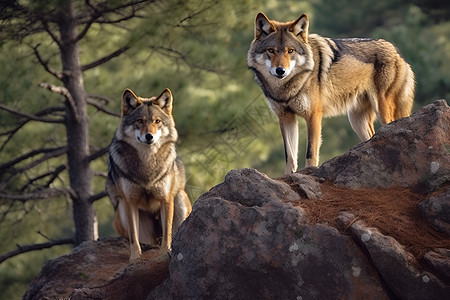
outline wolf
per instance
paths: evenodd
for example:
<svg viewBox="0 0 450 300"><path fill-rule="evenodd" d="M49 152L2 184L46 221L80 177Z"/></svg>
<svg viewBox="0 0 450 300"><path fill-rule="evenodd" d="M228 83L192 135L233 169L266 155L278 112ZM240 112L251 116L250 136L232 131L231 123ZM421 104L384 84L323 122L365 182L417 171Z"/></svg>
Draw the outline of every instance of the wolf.
<svg viewBox="0 0 450 300"><path fill-rule="evenodd" d="M298 127L296 114L306 119L307 135L306 166L317 166L319 161L319 152L321 137L322 118L347 113L352 128L362 141L370 139L375 134L374 123L376 117L384 124L410 115L413 104L415 84L414 73L393 44L381 39L352 38L346 39L332 39L309 33L309 20L307 14L302 14L298 19L288 22L280 22L268 19L261 11L256 17L254 35L247 57L247 65L254 73L256 82L260 85L271 109L278 118L284 143L286 162L285 174L295 172L297 168L298 140Z"/></svg>
<svg viewBox="0 0 450 300"><path fill-rule="evenodd" d="M158 235L162 231L161 249L171 249L172 234L191 212L191 204L185 189L185 174L184 167L176 152L175 145L178 136L172 114L173 98L171 91L166 88L159 96L148 98L140 98L127 88L122 95L122 113L119 126L110 145L108 161L108 176L106 182L106 191L115 209L114 228L120 236L129 238L130 246L130 260L134 260L140 257L141 251L140 242L156 246Z"/></svg>

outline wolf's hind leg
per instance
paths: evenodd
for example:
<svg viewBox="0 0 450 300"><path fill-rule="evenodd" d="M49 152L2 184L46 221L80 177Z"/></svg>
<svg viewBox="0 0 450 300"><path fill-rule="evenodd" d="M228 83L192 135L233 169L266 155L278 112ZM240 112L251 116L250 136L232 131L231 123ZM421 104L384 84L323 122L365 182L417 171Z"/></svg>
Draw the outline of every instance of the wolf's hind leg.
<svg viewBox="0 0 450 300"><path fill-rule="evenodd" d="M174 215L173 226L173 235L175 234L178 228L181 224L188 216L190 213L192 209L190 201L187 194L184 190L180 190L176 196L175 197Z"/></svg>
<svg viewBox="0 0 450 300"><path fill-rule="evenodd" d="M153 215L147 212L140 210L139 211L139 242L142 243L150 245L156 245L156 239L155 226L154 222L156 222L156 221Z"/></svg>
<svg viewBox="0 0 450 300"><path fill-rule="evenodd" d="M348 117L351 125L353 129L358 136L363 142L369 139L373 136L375 132L374 127L374 123L376 116L375 111L374 111L370 102L366 96L359 98L356 105L352 108L348 110Z"/></svg>
<svg viewBox="0 0 450 300"><path fill-rule="evenodd" d="M414 74L409 66L406 66L406 77L404 82L402 86L400 87L396 97L395 104L395 111L394 115L395 119L397 119L410 116L413 105L414 99L414 93L415 89L414 82Z"/></svg>

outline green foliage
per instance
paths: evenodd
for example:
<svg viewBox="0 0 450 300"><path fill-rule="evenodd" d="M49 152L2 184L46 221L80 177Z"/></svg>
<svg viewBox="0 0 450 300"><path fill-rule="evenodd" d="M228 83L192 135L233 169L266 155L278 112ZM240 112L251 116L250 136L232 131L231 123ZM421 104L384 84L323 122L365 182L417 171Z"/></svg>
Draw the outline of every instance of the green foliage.
<svg viewBox="0 0 450 300"><path fill-rule="evenodd" d="M106 106L119 114L122 91L130 87L138 96L149 97L158 94L168 86L174 94L174 115L180 138L177 148L187 170L187 188L191 201L195 201L199 195L221 181L229 170L234 168L253 167L273 177L282 176L284 169L284 150L277 119L269 109L260 89L246 65L247 50L253 37L254 18L259 11L263 11L271 18L290 21L306 11L311 19L310 31L332 37L365 37L383 38L394 42L415 71L417 84L416 109L439 98L450 97L450 24L448 19L436 22L415 5L398 0L385 0L374 2L349 0L279 1L272 0L262 1L225 1L173 0L153 3L142 12L152 17L134 19L112 26L94 24L80 44L81 62L86 64L105 56L118 48L126 46L131 49L111 61L84 73L84 82L88 93L112 99ZM58 84L36 61L32 47L40 43L39 49L56 69L60 69L57 48L46 35L40 34L19 43L2 42L0 50L0 102L28 113L34 113L48 106L60 106L60 97L38 87L41 82ZM0 247L0 254L14 249L16 243L25 244L44 242L44 238L35 232L39 230L54 239L71 236L73 223L70 204L63 197L39 202L15 203L0 199L0 218L6 211L10 211L0 225L0 236L4 242ZM0 290L0 298L16 298L24 292L27 284L37 273L45 260L69 251L69 247L56 247L51 249L22 255L0 264L0 286L11 288ZM1 150L0 164L38 147L65 145L65 132L61 125L30 123ZM321 150L321 162L343 153L360 142L344 116L325 120L323 126L323 142ZM98 112L95 108L89 107L91 149L99 149L109 144L120 119ZM112 223L113 209L106 197L95 203L99 224L100 236L113 235ZM14 127L18 118L0 109L0 132L4 132ZM304 121L299 117L300 134L299 167L304 165L306 128ZM106 156L92 163L91 168L98 173L107 173ZM37 168L44 170L64 163L65 157L59 157ZM104 177L94 177L94 194L104 190ZM62 173L57 184L61 186L68 184L67 173ZM47 7L52 7L58 1L51 1Z"/></svg>
<svg viewBox="0 0 450 300"><path fill-rule="evenodd" d="M16 248L16 245L23 245L46 242L48 240L36 232L41 232L47 236L56 239L70 236L73 231L72 226L70 208L68 202L51 200L41 201L43 202L28 202L23 204L2 202L0 214L3 214L5 205L7 205L10 212L7 219L1 222L0 238L3 242L0 245L0 253L5 253ZM17 256L0 264L0 281L2 288L0 295L0 299L18 299L25 291L28 284L37 274L46 260L58 257L70 251L70 247L66 246L60 246L45 250L31 252Z"/></svg>

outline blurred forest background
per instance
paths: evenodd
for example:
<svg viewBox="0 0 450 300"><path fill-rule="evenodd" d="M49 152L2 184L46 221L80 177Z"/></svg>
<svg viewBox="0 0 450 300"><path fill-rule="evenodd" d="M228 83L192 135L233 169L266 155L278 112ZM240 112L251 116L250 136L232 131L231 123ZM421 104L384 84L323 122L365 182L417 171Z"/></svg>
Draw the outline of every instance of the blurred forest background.
<svg viewBox="0 0 450 300"><path fill-rule="evenodd" d="M115 235L112 226L113 209L108 198L102 195L107 167L103 149L107 148L118 125L122 91L130 87L138 96L149 97L158 94L168 86L174 94L174 116L179 134L177 150L187 169L187 191L192 202L213 186L221 182L230 169L247 167L256 168L272 177L282 176L284 169L284 150L277 119L271 112L262 93L246 63L247 50L253 38L254 20L257 13L262 10L269 18L284 21L295 19L305 12L310 16L310 31L329 37L362 37L381 38L394 42L416 74L416 96L414 110L441 98L450 99L450 5L447 1L395 0L364 1L358 0L312 0L308 1L254 0L187 0L153 0L145 1L133 17L113 24L92 23L79 45L81 61L85 65L122 47L124 51L102 64L88 69L83 74L85 90L93 100L88 107L90 152L100 154L91 161L93 195L100 195L93 203L97 216L100 237ZM8 168L15 159L38 149L65 146L67 136L62 124L33 121L24 123L23 119L46 108L61 105L61 95L43 88L40 84L61 84L43 68L42 60L58 70L62 68L60 55L53 39L44 31L19 39L9 36L3 21L0 28L0 161L0 255L26 245L68 238L75 234L70 196L56 196L40 199L19 197L27 192L22 186L47 170L62 167L50 184L53 189L64 189L69 183L65 155L56 155L50 158L41 153L22 160L14 166L14 180L8 179L12 171ZM29 282L35 277L46 260L70 252L72 244L17 255L0 263L0 299L14 299L23 295ZM360 142L350 126L346 116L325 119L323 126L323 143L321 149L321 163L346 151ZM5 1L0 7L2 20L10 12L5 5L17 3L45 10L59 1ZM305 123L300 117L299 167L305 164ZM121 1L93 1L75 1L77 8L93 3L117 4ZM40 60L35 54L39 48ZM11 109L23 114L11 113Z"/></svg>

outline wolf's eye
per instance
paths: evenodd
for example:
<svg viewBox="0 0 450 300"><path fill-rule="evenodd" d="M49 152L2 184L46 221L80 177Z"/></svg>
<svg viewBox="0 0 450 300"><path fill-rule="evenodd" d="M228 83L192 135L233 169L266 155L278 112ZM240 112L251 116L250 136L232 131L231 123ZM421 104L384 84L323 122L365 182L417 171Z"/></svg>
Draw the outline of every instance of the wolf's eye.
<svg viewBox="0 0 450 300"><path fill-rule="evenodd" d="M274 49L272 48L270 48L266 50L270 53L274 53Z"/></svg>
<svg viewBox="0 0 450 300"><path fill-rule="evenodd" d="M295 50L291 48L289 50L288 48L288 53L290 53L290 54L294 52Z"/></svg>
<svg viewBox="0 0 450 300"><path fill-rule="evenodd" d="M154 122L156 124L158 124L162 121L159 119L155 119Z"/></svg>
<svg viewBox="0 0 450 300"><path fill-rule="evenodd" d="M138 119L135 121L139 124L143 124L144 122L144 120L142 119Z"/></svg>

